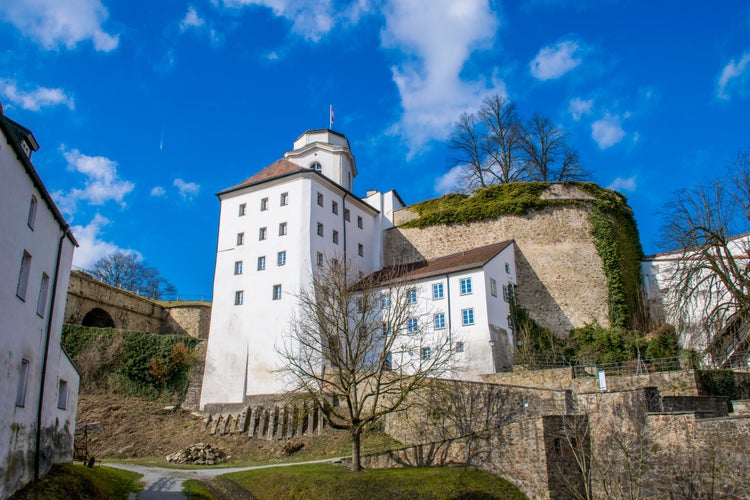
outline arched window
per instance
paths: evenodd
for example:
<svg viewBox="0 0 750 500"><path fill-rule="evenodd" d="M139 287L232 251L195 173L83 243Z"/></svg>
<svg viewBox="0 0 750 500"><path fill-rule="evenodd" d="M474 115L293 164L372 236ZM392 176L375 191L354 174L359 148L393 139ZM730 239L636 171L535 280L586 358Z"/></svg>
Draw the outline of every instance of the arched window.
<svg viewBox="0 0 750 500"><path fill-rule="evenodd" d="M310 165L310 167L311 169L317 171L317 172L321 172L322 171L322 167L320 163L319 162L315 162Z"/></svg>
<svg viewBox="0 0 750 500"><path fill-rule="evenodd" d="M27 222L28 225L33 231L34 227L35 219L37 208L38 203L36 197L32 195L29 208Z"/></svg>

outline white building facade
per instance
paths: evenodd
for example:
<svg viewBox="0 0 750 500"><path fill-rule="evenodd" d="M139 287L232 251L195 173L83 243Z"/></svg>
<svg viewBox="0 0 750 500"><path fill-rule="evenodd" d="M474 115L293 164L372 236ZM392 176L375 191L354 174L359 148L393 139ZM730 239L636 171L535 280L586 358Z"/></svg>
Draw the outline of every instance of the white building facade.
<svg viewBox="0 0 750 500"><path fill-rule="evenodd" d="M74 248L77 243L31 163L31 154L39 148L31 132L0 113L0 180L0 284L0 314L2 318L0 329L0 435L0 498L6 498L37 476L44 474L53 463L71 462L79 381L79 374L61 347L60 342L67 290Z"/></svg>
<svg viewBox="0 0 750 500"><path fill-rule="evenodd" d="M221 204L212 312L200 406L244 403L250 398L282 392L286 387L282 358L277 352L299 308L298 293L310 284L314 272L324 267L329 259L343 259L356 269L360 278L383 269L383 232L393 226L393 212L406 206L395 191L384 193L370 191L360 200L351 190L358 171L346 137L331 130L316 130L303 133L294 143L294 150L238 185L218 193ZM463 367L456 377L478 379L481 373L493 373L512 364L513 338L509 297L515 284L515 246L509 241L421 263L398 279L414 285L416 320L438 337L455 336L458 349L457 360ZM411 355L429 355L429 351Z"/></svg>

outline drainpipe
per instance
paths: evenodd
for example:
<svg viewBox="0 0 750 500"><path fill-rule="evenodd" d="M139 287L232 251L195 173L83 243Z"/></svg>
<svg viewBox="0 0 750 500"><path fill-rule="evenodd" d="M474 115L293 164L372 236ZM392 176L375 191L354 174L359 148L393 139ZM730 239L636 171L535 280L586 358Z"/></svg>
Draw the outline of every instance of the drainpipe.
<svg viewBox="0 0 750 500"><path fill-rule="evenodd" d="M447 308L448 320L447 324L449 340L449 344L453 349L452 336L452 322L450 292L450 286L449 275L447 274L445 275L446 283L446 290Z"/></svg>
<svg viewBox="0 0 750 500"><path fill-rule="evenodd" d="M52 287L50 310L49 311L45 336L44 349L37 414L36 436L35 451L35 463L34 465L35 477L38 481L40 477L41 459L41 429L43 413L43 408L48 358L52 324L55 310L56 296L59 275L62 255L63 241L69 235L70 226L66 224L58 243L57 258L56 265Z"/></svg>
<svg viewBox="0 0 750 500"><path fill-rule="evenodd" d="M346 263L347 259L347 240L346 223L345 214L346 210L345 201L348 194L345 190L342 200L342 223L343 229L342 233L343 247L344 252L343 255L344 262ZM351 212L350 217L351 219Z"/></svg>

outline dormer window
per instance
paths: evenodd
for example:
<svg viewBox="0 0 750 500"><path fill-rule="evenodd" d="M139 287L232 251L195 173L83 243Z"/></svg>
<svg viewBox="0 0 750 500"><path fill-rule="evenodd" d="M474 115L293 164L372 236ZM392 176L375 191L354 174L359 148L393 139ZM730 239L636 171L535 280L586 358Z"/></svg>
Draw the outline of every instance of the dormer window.
<svg viewBox="0 0 750 500"><path fill-rule="evenodd" d="M29 146L25 140L21 140L20 143L21 146L26 155L30 158L31 156L31 150Z"/></svg>
<svg viewBox="0 0 750 500"><path fill-rule="evenodd" d="M322 171L322 167L320 163L319 162L315 162L310 165L310 168L315 171L320 172Z"/></svg>

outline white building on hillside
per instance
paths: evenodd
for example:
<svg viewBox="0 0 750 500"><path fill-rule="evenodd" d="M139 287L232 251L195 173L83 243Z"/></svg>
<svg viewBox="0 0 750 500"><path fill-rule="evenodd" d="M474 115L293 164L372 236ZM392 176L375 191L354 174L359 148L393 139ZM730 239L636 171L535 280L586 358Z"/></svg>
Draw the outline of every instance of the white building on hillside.
<svg viewBox="0 0 750 500"><path fill-rule="evenodd" d="M248 397L277 393L285 389L281 358L276 351L298 307L297 293L309 284L315 270L333 258L346 260L364 276L383 269L383 232L392 226L393 212L405 206L396 192L367 191L367 197L359 198L351 192L357 169L347 138L332 130L315 130L303 133L294 143L294 150L238 185L218 193L221 205L211 321L200 405L245 402ZM511 241L422 263L400 278L414 283L420 321L428 321L438 331L460 335L464 352L460 354L468 364L467 377L475 378L481 373L490 373L508 365L512 333L508 322L509 306L502 293L515 283L514 246Z"/></svg>
<svg viewBox="0 0 750 500"><path fill-rule="evenodd" d="M0 447L0 498L6 498L37 476L44 474L53 463L71 462L79 381L78 373L60 345L61 331L73 252L77 243L31 163L31 155L39 146L30 131L0 113L0 180L0 311L2 323L0 330Z"/></svg>

